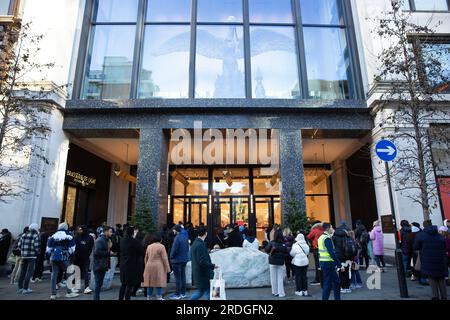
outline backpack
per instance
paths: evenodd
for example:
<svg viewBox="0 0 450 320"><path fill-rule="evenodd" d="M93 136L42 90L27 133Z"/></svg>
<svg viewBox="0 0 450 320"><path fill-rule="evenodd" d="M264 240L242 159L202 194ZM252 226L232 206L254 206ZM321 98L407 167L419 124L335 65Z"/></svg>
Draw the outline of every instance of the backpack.
<svg viewBox="0 0 450 320"><path fill-rule="evenodd" d="M355 242L352 237L346 236L344 242L344 255L347 257L353 257L357 255L357 247Z"/></svg>
<svg viewBox="0 0 450 320"><path fill-rule="evenodd" d="M369 234L366 230L362 232L360 236L359 240L361 244L368 244L369 240Z"/></svg>

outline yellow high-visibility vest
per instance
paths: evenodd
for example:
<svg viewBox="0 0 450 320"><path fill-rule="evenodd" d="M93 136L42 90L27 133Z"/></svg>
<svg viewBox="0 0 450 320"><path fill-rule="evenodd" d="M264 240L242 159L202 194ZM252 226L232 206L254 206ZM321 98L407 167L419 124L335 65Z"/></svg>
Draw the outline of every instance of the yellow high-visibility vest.
<svg viewBox="0 0 450 320"><path fill-rule="evenodd" d="M331 238L328 234L324 233L319 237L318 241L319 261L324 262L332 262L334 261L328 251L325 245L325 241L327 238L331 239ZM334 245L333 243L333 247L334 249Z"/></svg>

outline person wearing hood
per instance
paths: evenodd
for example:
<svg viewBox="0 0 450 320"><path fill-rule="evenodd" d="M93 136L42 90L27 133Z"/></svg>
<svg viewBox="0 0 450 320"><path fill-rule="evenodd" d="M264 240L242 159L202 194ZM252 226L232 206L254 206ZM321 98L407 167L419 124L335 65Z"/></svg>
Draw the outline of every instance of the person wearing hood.
<svg viewBox="0 0 450 320"><path fill-rule="evenodd" d="M315 277L313 281L312 280L311 285L319 285L320 283L321 278L320 273L319 254L318 247L318 241L319 237L323 234L323 230L321 221L318 220L314 222L308 235L307 234L307 238L312 244L312 250L314 259L315 267Z"/></svg>
<svg viewBox="0 0 450 320"><path fill-rule="evenodd" d="M256 238L254 233L253 230L248 230L247 235L244 241L243 242L243 248L247 248L257 250L259 250L259 242Z"/></svg>
<svg viewBox="0 0 450 320"><path fill-rule="evenodd" d="M169 256L175 278L176 286L176 292L168 298L172 300L177 300L186 298L186 266L189 259L189 252L190 248L189 243L189 239L182 233L182 229L179 225L175 225L172 232L176 235L171 248Z"/></svg>
<svg viewBox="0 0 450 320"><path fill-rule="evenodd" d="M371 232L370 233L370 239L372 240L373 248L373 252L378 269L377 271L385 272L385 269L386 265L384 259L384 237L381 226L380 225L380 221L378 220L373 223L373 228Z"/></svg>
<svg viewBox="0 0 450 320"><path fill-rule="evenodd" d="M134 288L140 284L141 277L140 270L142 250L142 246L140 242L133 237L134 229L131 225L125 228L125 233L120 243L120 276L121 286L119 292L119 300L130 300L133 292Z"/></svg>
<svg viewBox="0 0 450 320"><path fill-rule="evenodd" d="M408 245L407 238L409 234L410 232L411 234L411 227L408 221L403 219L400 223L401 228L399 232L400 248L401 248L404 267L405 272L411 271L411 266L412 252L409 250Z"/></svg>
<svg viewBox="0 0 450 320"><path fill-rule="evenodd" d="M362 267L363 263L364 261L366 270L369 266L369 261L368 246L370 238L369 234L366 228L362 222L361 220L357 220L356 223L356 227L354 231L356 243L357 242L361 248L358 264Z"/></svg>
<svg viewBox="0 0 450 320"><path fill-rule="evenodd" d="M277 230L274 236L274 240L269 242L265 249L265 250L269 255L269 266L272 294L275 297L285 297L285 293L283 281L284 276L285 272L285 258L288 253L288 249L284 243L284 239L283 234L281 230Z"/></svg>
<svg viewBox="0 0 450 320"><path fill-rule="evenodd" d="M291 264L295 275L295 281L296 289L295 294L299 296L309 296L308 291L307 271L309 263L309 259L308 257L310 249L307 243L306 243L304 235L300 233L295 237L295 242L292 246L290 253L290 255L292 258Z"/></svg>
<svg viewBox="0 0 450 320"><path fill-rule="evenodd" d="M84 293L87 294L91 293L93 291L89 288L90 278L90 274L89 270L90 262L90 257L93 249L94 243L94 238L89 234L87 226L82 225L77 230L77 234L75 237L74 265L76 265L80 268L81 276L84 280L85 284Z"/></svg>
<svg viewBox="0 0 450 320"><path fill-rule="evenodd" d="M21 268L20 276L18 282L19 294L28 294L32 292L29 286L30 281L35 269L36 260L40 252L40 245L39 228L37 224L34 223L29 226L28 232L23 235L20 239L18 245L20 249L22 259L20 268Z"/></svg>
<svg viewBox="0 0 450 320"><path fill-rule="evenodd" d="M424 228L423 232L418 235L415 240L414 248L420 252L421 266L421 274L428 277L432 292L432 300L447 300L447 294L445 282L445 278L448 274L445 243L444 237L438 233L438 229L437 226L433 226L431 220L426 220L423 224Z"/></svg>
<svg viewBox="0 0 450 320"><path fill-rule="evenodd" d="M57 300L57 283L58 275L66 272L70 262L70 257L75 251L76 245L74 237L69 232L67 223L61 223L58 228L57 232L50 237L47 242L46 254L49 258L52 270L51 277L51 293L50 300ZM72 292L68 287L66 297L69 298L75 297L79 294Z"/></svg>
<svg viewBox="0 0 450 320"><path fill-rule="evenodd" d="M227 228L225 232L226 236L225 238L227 246L230 247L242 247L243 238L242 237L237 226L230 224Z"/></svg>
<svg viewBox="0 0 450 320"><path fill-rule="evenodd" d="M412 222L411 225L411 233L408 234L406 238L407 245L407 249L410 253L411 252L413 264L412 270L411 281L416 281L418 278L420 284L426 285L428 284L426 280L426 278L420 276L420 261L419 252L415 250L414 249L414 243L417 235L424 231L420 228L420 224L416 222Z"/></svg>
<svg viewBox="0 0 450 320"><path fill-rule="evenodd" d="M351 261L353 261L354 256L350 256L346 251L346 246L350 238L349 233L349 229L345 221L342 221L340 226L336 228L332 238L335 248L335 252L338 259L343 263L344 267L344 271L340 273L341 289L341 293L351 293L350 287L351 283L350 279L351 279L350 273Z"/></svg>

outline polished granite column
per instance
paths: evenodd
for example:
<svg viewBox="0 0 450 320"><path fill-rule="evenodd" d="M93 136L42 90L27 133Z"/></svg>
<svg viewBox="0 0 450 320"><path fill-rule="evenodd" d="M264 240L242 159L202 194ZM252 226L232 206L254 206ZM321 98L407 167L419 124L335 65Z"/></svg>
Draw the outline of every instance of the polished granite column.
<svg viewBox="0 0 450 320"><path fill-rule="evenodd" d="M300 207L306 210L306 206L304 186L304 174L302 150L302 135L300 129L279 129L279 136L280 169L281 183L281 194L282 216L286 215L286 205L289 199L293 198L297 200Z"/></svg>
<svg viewBox="0 0 450 320"><path fill-rule="evenodd" d="M150 208L152 213L157 220L159 225L167 223L167 211L168 205L167 201L168 189L168 159L169 137L162 129L146 128L140 128L139 156L137 172L137 179L136 202L140 201L145 192L150 203Z"/></svg>

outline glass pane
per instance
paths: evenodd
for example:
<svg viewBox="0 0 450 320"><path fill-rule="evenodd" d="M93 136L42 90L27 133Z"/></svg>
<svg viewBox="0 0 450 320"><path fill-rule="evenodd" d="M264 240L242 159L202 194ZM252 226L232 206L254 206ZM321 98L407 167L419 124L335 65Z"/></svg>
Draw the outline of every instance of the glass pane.
<svg viewBox="0 0 450 320"><path fill-rule="evenodd" d="M215 169L213 173L214 178L213 189L215 193L215 196L238 195L249 195L249 183L248 168L234 168L230 169L224 168L222 169Z"/></svg>
<svg viewBox="0 0 450 320"><path fill-rule="evenodd" d="M198 22L243 22L243 7L242 0L198 0L198 4L197 19Z"/></svg>
<svg viewBox="0 0 450 320"><path fill-rule="evenodd" d="M449 88L448 83L450 80L450 44L424 44L422 49L424 58L424 64L426 65L426 69L429 81L432 86L435 86L438 91L442 93L450 91Z"/></svg>
<svg viewBox="0 0 450 320"><path fill-rule="evenodd" d="M302 23L305 24L327 24L339 25L344 24L343 18L341 0L300 0L301 7Z"/></svg>
<svg viewBox="0 0 450 320"><path fill-rule="evenodd" d="M135 26L110 26L100 25L93 28L93 36L94 38L92 52L88 61L87 71L85 77L83 97L89 99L129 99L133 60Z"/></svg>
<svg viewBox="0 0 450 320"><path fill-rule="evenodd" d="M293 23L294 19L293 17L293 13L291 4L291 0L249 0L249 7L250 23Z"/></svg>
<svg viewBox="0 0 450 320"><path fill-rule="evenodd" d="M147 7L147 16L146 20L152 22L187 22L191 20L191 0L149 0Z"/></svg>
<svg viewBox="0 0 450 320"><path fill-rule="evenodd" d="M280 200L278 197L278 199L274 199L274 224L282 225L281 212L281 207ZM279 201L277 202L275 202L275 200Z"/></svg>
<svg viewBox="0 0 450 320"><path fill-rule="evenodd" d="M137 18L138 6L139 0L98 0L94 9L95 14L96 12L96 17L95 21L100 22L136 22Z"/></svg>
<svg viewBox="0 0 450 320"><path fill-rule="evenodd" d="M188 98L189 70L189 58L190 26L156 26L150 25L145 28L143 56L140 73L139 91L138 96L140 98L162 97L167 98Z"/></svg>
<svg viewBox="0 0 450 320"><path fill-rule="evenodd" d="M256 220L256 236L261 246L263 244L262 243L265 239L265 233L266 229L269 227L270 221L269 223L270 205L270 199L260 198L255 198Z"/></svg>
<svg viewBox="0 0 450 320"><path fill-rule="evenodd" d="M306 196L306 206L307 216L312 219L317 220L324 221L330 221L330 207L329 196Z"/></svg>
<svg viewBox="0 0 450 320"><path fill-rule="evenodd" d="M310 98L323 99L348 99L350 96L349 92L350 64L346 39L344 30L339 28L304 28L305 50L309 91Z"/></svg>
<svg viewBox="0 0 450 320"><path fill-rule="evenodd" d="M69 186L67 189L67 193L65 209L65 222L72 226L74 225L75 205L76 197L76 193L77 189Z"/></svg>
<svg viewBox="0 0 450 320"><path fill-rule="evenodd" d="M243 27L234 26L199 26L197 30L196 74L195 94L196 98L245 98L245 82L244 63L243 40Z"/></svg>
<svg viewBox="0 0 450 320"><path fill-rule="evenodd" d="M407 11L411 10L410 9L410 5L409 0L402 0L402 4L401 6L402 10Z"/></svg>
<svg viewBox="0 0 450 320"><path fill-rule="evenodd" d="M223 228L224 227L229 224L230 224L230 203L229 201L221 198L218 206L220 215L220 224Z"/></svg>
<svg viewBox="0 0 450 320"><path fill-rule="evenodd" d="M172 182L173 189L174 195L182 195L193 196L208 195L208 170L206 169L189 168L185 169L181 168L171 172Z"/></svg>
<svg viewBox="0 0 450 320"><path fill-rule="evenodd" d="M173 212L173 222L174 224L178 224L179 221L184 222L184 199L174 199Z"/></svg>
<svg viewBox="0 0 450 320"><path fill-rule="evenodd" d="M415 2L415 6L416 10L429 10L436 11L449 10L447 0L414 0Z"/></svg>
<svg viewBox="0 0 450 320"><path fill-rule="evenodd" d="M329 178L333 172L331 170L327 170L320 168L305 168L304 172L305 186L305 193L315 195L326 195L330 194Z"/></svg>
<svg viewBox="0 0 450 320"><path fill-rule="evenodd" d="M248 199L246 198L239 198L237 199L233 199L232 203L233 207L233 222L238 224L239 225L249 224L248 223L248 218L249 206Z"/></svg>
<svg viewBox="0 0 450 320"><path fill-rule="evenodd" d="M0 0L0 15L8 15L9 13L9 9L11 0Z"/></svg>
<svg viewBox="0 0 450 320"><path fill-rule="evenodd" d="M251 27L250 32L252 80L252 90L254 98L292 98L299 97L299 86L297 62L294 33L294 27Z"/></svg>
<svg viewBox="0 0 450 320"><path fill-rule="evenodd" d="M280 195L280 188L279 179L277 174L271 176L263 174L264 172L261 171L261 169L253 169L254 180L254 195Z"/></svg>

